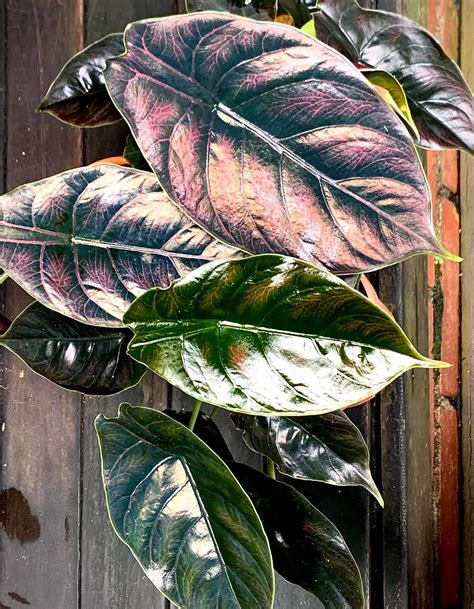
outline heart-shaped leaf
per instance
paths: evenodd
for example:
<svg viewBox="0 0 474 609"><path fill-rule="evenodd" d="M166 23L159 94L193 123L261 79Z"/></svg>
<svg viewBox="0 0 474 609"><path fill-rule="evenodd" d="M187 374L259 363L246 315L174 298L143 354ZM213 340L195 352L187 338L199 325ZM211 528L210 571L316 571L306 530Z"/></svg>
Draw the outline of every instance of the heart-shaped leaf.
<svg viewBox="0 0 474 609"><path fill-rule="evenodd" d="M109 35L84 49L70 59L53 82L39 106L38 111L48 113L65 122L78 127L95 127L115 122L121 120L121 116L115 107L106 90L104 80L104 70L108 59L124 52L123 33Z"/></svg>
<svg viewBox="0 0 474 609"><path fill-rule="evenodd" d="M269 540L276 570L287 580L300 586L317 596L327 609L365 609L362 581L358 567L339 530L298 491L286 484L271 479L245 465L230 463L230 468L251 498L262 521Z"/></svg>
<svg viewBox="0 0 474 609"><path fill-rule="evenodd" d="M105 489L110 518L117 534L130 548L154 585L181 609L268 609L272 608L274 583L271 555L262 525L251 502L223 461L194 434L179 423L155 410L122 404L117 419L98 418L96 424L101 450Z"/></svg>
<svg viewBox="0 0 474 609"><path fill-rule="evenodd" d="M136 297L155 286L167 286L174 279L210 260L235 254L235 250L218 242L191 221L166 196L152 173L107 164L73 170L20 187L0 198L0 266L17 282L37 300L60 313L90 324L105 326L121 326L123 314Z"/></svg>
<svg viewBox="0 0 474 609"><path fill-rule="evenodd" d="M403 16L386 12L361 8L354 0L319 0L315 20L318 39L332 46L356 63L391 73L401 84L407 96L413 117L420 134L420 144L429 148L459 148L474 153L474 110L472 94L458 67L445 53L433 36L415 22Z"/></svg>
<svg viewBox="0 0 474 609"><path fill-rule="evenodd" d="M205 11L215 11L226 12L254 19L270 21L274 20L277 14L278 6L278 0L186 0L186 11L190 13Z"/></svg>
<svg viewBox="0 0 474 609"><path fill-rule="evenodd" d="M124 316L124 322L131 325L136 335L129 346L129 353L171 383L196 398L232 410L261 415L322 414L359 402L371 396L403 372L414 367L441 367L446 364L426 359L417 352L397 324L384 312L340 279L307 263L278 255L264 255L233 261L207 264L165 289L152 289L138 299Z"/></svg>
<svg viewBox="0 0 474 609"><path fill-rule="evenodd" d="M141 149L165 190L191 217L217 237L250 253L277 252L316 262L339 274L364 271L389 264L419 252L442 252L432 229L428 186L408 132L355 67L330 48L293 28L213 13L204 13L142 22L129 26L125 34L127 53L107 63L106 80L110 94L128 122Z"/></svg>
<svg viewBox="0 0 474 609"><path fill-rule="evenodd" d="M298 479L319 481L338 486L361 486L368 490L383 506L383 500L373 480L370 468L368 448L359 430L342 411L335 412L313 417L241 417L238 422L244 432L243 438L249 448L271 459L278 467L281 473Z"/></svg>
<svg viewBox="0 0 474 609"><path fill-rule="evenodd" d="M99 328L83 324L69 317L65 317L45 307L39 303L33 303L17 317L4 335L0 337L0 343L18 356L35 372L62 387L93 395L106 395L119 392L138 383L145 372L145 367L132 360L125 352L132 333L124 328Z"/></svg>

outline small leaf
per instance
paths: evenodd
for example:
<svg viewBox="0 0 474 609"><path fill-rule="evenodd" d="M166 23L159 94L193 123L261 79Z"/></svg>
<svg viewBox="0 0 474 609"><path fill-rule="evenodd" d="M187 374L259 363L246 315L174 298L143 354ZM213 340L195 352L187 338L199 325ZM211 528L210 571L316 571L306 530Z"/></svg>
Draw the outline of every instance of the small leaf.
<svg viewBox="0 0 474 609"><path fill-rule="evenodd" d="M207 264L165 289L152 289L135 301L123 318L136 334L129 346L129 353L152 370L193 397L231 410L260 415L321 414L354 404L370 397L403 372L415 367L442 367L447 364L426 359L417 352L397 324L384 312L340 279L307 263L283 256L264 255L233 261Z"/></svg>
<svg viewBox="0 0 474 609"><path fill-rule="evenodd" d="M148 163L144 157L134 139L132 134L128 134L126 141L126 145L123 154L124 158L130 166L136 169L147 171L152 171Z"/></svg>
<svg viewBox="0 0 474 609"><path fill-rule="evenodd" d="M272 609L274 582L271 556L267 539L254 507L224 462L195 435L179 423L155 410L122 404L117 419L107 419L101 415L96 422L101 451L104 483L109 514L116 533L129 547L154 585L169 599L181 609Z"/></svg>
<svg viewBox="0 0 474 609"><path fill-rule="evenodd" d="M254 19L270 21L274 20L277 14L278 4L278 0L189 0L185 0L187 13L191 13L205 11L213 11L226 12Z"/></svg>
<svg viewBox="0 0 474 609"><path fill-rule="evenodd" d="M125 328L110 329L93 327L61 315L37 303L33 303L17 317L4 335L0 337L0 343L20 358L35 372L64 388L92 395L107 395L119 392L138 383L145 372L145 367L132 360L125 351L132 334Z"/></svg>
<svg viewBox="0 0 474 609"><path fill-rule="evenodd" d="M301 31L310 36L314 38L317 38L314 19L311 16L311 19L302 26Z"/></svg>
<svg viewBox="0 0 474 609"><path fill-rule="evenodd" d="M382 70L362 69L361 72L376 89L389 106L403 119L412 132L417 141L420 138L418 130L413 120L407 98L403 89L398 81L389 73Z"/></svg>
<svg viewBox="0 0 474 609"><path fill-rule="evenodd" d="M68 61L52 84L38 107L38 111L48 113L65 122L78 127L96 127L116 122L122 118L110 98L105 87L104 72L107 60L124 53L123 33L109 35L84 49L74 56Z"/></svg>
<svg viewBox="0 0 474 609"><path fill-rule="evenodd" d="M403 16L386 12L361 8L354 0L318 0L318 11L314 14L318 39L332 46L356 63L388 72L394 76L403 88L407 96L413 118L420 134L420 144L428 148L458 148L474 153L474 110L472 94L458 67L446 54L432 35L415 22Z"/></svg>
<svg viewBox="0 0 474 609"><path fill-rule="evenodd" d="M356 68L326 45L293 28L213 12L171 17L132 24L125 33L127 53L108 62L106 79L109 92L128 123L141 150L171 198L201 226L221 240L252 254L273 252L298 257L343 275L382 267L418 253L446 253L436 240L432 224L429 190L411 138L401 122Z"/></svg>
<svg viewBox="0 0 474 609"><path fill-rule="evenodd" d="M287 580L298 585L315 595L326 608L343 609L365 609L363 586L358 566L338 529L300 493L289 485L273 480L243 464L229 464L230 468L251 498L263 523L264 528L268 536L276 570Z"/></svg>
<svg viewBox="0 0 474 609"><path fill-rule="evenodd" d="M194 223L165 195L153 174L114 165L98 165L73 170L19 187L0 198L0 266L18 283L37 300L60 313L86 323L101 326L122 326L122 316L134 299L151 287L169 285L172 280L210 260L236 255L236 250L217 241Z"/></svg>
<svg viewBox="0 0 474 609"><path fill-rule="evenodd" d="M280 473L298 479L319 481L338 486L361 486L373 494L383 507L383 500L373 480L370 469L368 448L359 430L343 412L337 411L328 414L312 417L279 418L261 417L242 417L240 422L244 430L243 438L249 448L271 459L278 466Z"/></svg>

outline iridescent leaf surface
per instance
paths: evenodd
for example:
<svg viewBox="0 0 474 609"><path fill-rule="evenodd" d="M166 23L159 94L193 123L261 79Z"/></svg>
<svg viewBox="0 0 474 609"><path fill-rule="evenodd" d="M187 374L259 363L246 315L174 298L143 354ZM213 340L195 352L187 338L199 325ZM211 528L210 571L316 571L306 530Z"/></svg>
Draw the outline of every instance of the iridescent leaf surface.
<svg viewBox="0 0 474 609"><path fill-rule="evenodd" d="M23 360L32 370L56 384L68 389L91 395L106 395L119 392L138 383L145 371L145 367L132 360L125 352L132 333L124 328L99 328L83 324L69 317L65 317L45 307L39 303L33 303L15 319L5 334L0 337L0 343Z"/></svg>
<svg viewBox="0 0 474 609"><path fill-rule="evenodd" d="M235 250L218 242L191 221L165 195L153 174L114 165L97 165L73 170L20 187L0 198L0 265L8 274L37 300L60 313L90 324L105 326L121 326L123 314L136 297L152 287L166 287L176 278L210 260L229 257Z"/></svg>
<svg viewBox="0 0 474 609"><path fill-rule="evenodd" d="M126 29L127 54L109 62L105 77L110 94L128 122L141 149L169 195L202 226L221 239L250 253L277 252L321 264L331 271L342 274L381 267L420 252L442 252L432 229L428 187L408 132L353 65L331 49L294 28L212 13L205 13L134 23Z"/></svg>
<svg viewBox="0 0 474 609"><path fill-rule="evenodd" d="M195 435L179 423L155 410L122 404L117 419L107 419L100 415L95 423L101 448L104 483L110 518L117 534L130 548L154 585L181 609L272 609L274 587L272 561L267 539L254 507L224 462Z"/></svg>
<svg viewBox="0 0 474 609"><path fill-rule="evenodd" d="M317 596L327 609L365 609L362 581L358 567L339 530L298 491L286 484L273 480L243 464L229 464L230 468L251 498L262 521L269 540L276 570L287 580L300 586Z"/></svg>
<svg viewBox="0 0 474 609"><path fill-rule="evenodd" d="M239 424L244 431L243 438L249 448L271 459L278 467L281 473L298 479L319 481L338 486L362 486L375 496L383 506L383 501L372 477L369 461L369 451L359 430L343 412L336 411L328 414L312 417L296 417L292 418L280 417L240 417Z"/></svg>
<svg viewBox="0 0 474 609"><path fill-rule="evenodd" d="M440 367L445 364L426 359L417 352L397 324L384 312L338 278L307 263L279 255L262 255L234 261L207 264L174 283L166 290L152 289L134 302L123 319L136 333L129 347L129 353L171 383L196 398L232 410L261 415L320 414L354 404L371 396L403 372L414 367Z"/></svg>
<svg viewBox="0 0 474 609"><path fill-rule="evenodd" d="M278 4L278 0L189 0L185 0L187 12L191 13L205 11L215 11L226 12L249 18L269 21L273 21L277 14Z"/></svg>
<svg viewBox="0 0 474 609"><path fill-rule="evenodd" d="M400 82L407 96L415 123L420 133L420 144L429 148L460 148L474 153L474 110L472 94L458 67L445 53L433 36L415 22L403 16L382 11L363 9L353 0L320 0L318 4L319 11L315 15L317 38L332 46L356 63L389 72Z"/></svg>
<svg viewBox="0 0 474 609"><path fill-rule="evenodd" d="M50 87L37 110L41 112L48 112L60 120L79 127L95 127L115 122L121 119L121 115L116 109L107 92L104 81L104 71L107 59L119 55L124 52L123 33L107 36L78 53L68 61Z"/></svg>

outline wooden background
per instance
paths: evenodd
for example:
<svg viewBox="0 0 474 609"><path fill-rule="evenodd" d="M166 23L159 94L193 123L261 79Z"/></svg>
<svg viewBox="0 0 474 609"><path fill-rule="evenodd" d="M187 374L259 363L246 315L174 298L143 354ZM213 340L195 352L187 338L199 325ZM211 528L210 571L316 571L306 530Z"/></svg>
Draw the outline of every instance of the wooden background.
<svg viewBox="0 0 474 609"><path fill-rule="evenodd" d="M157 593L123 544L115 537L107 518L100 480L100 463L93 421L97 414L115 415L119 401L156 407L189 408L189 399L150 374L138 387L111 398L90 398L60 389L33 373L10 353L2 352L0 410L1 440L0 551L0 609L90 609L103 606L109 609L169 609L169 604ZM344 534L361 568L370 608L427 609L433 608L433 534L430 495L431 491L430 430L426 372L418 372L397 382L370 407L357 408L351 413L371 445L374 457L373 467L388 505L384 513L362 489L338 489L315 483L298 485L337 525ZM0 117L5 117L0 125L0 193L25 183L122 152L124 128L111 127L82 131L68 127L48 116L36 115L33 110L67 58L107 33L119 31L131 20L174 13L183 8L176 0L0 0ZM385 298L422 352L427 352L427 313L426 262L420 258L380 274L380 285ZM321 605L306 593L279 579L275 609L321 609ZM2 295L5 314L12 319L30 299L9 280ZM260 458L244 449L223 414L218 420L236 457L260 467ZM423 0L411 1L409 7L396 5L395 0L381 0L379 7L407 12L424 22Z"/></svg>

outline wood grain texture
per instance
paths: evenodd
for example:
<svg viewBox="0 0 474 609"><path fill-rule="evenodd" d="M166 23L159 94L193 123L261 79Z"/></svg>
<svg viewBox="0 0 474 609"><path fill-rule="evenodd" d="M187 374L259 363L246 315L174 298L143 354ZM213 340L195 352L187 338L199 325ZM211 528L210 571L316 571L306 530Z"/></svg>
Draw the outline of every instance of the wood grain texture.
<svg viewBox="0 0 474 609"><path fill-rule="evenodd" d="M462 421L461 440L463 479L464 520L463 525L463 571L464 587L463 609L471 609L474 605L474 330L474 307L473 300L474 272L474 213L473 209L474 181L474 158L461 154L460 196L461 216L461 255L464 261L462 265L462 380ZM463 0L461 6L462 37L461 42L461 67L471 88L474 89L474 47L473 43L474 23L474 2L470 0Z"/></svg>
<svg viewBox="0 0 474 609"><path fill-rule="evenodd" d="M5 416L2 453L3 474L2 479L3 536L1 603L8 607L19 604L14 598L24 598L37 609L50 609L54 607L77 607L77 515L79 423L79 398L76 394L66 393L35 375L13 356L5 354L4 382ZM7 24L5 35L8 62L5 69L6 106L5 115L8 127L5 188L10 189L18 185L78 164L82 158L80 133L68 131L64 126L34 113L34 109L51 80L61 66L62 59L77 51L82 46L82 7L80 3L61 3L55 0L10 0L2 4ZM6 315L14 315L27 301L22 292L10 283L6 287Z"/></svg>

